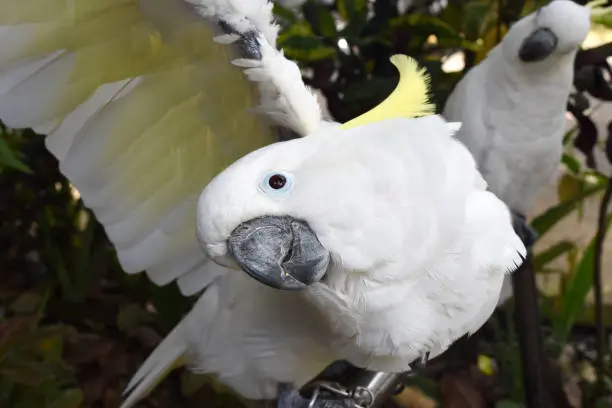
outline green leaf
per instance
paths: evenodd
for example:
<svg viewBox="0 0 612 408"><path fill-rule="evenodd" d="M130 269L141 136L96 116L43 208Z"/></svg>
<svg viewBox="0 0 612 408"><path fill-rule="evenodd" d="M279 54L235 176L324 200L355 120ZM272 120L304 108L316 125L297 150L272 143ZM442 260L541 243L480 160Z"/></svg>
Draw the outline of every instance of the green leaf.
<svg viewBox="0 0 612 408"><path fill-rule="evenodd" d="M33 387L37 387L39 386L52 375L49 368L43 362L29 361L21 361L16 364L6 367L0 368L0 376L7 380L17 384Z"/></svg>
<svg viewBox="0 0 612 408"><path fill-rule="evenodd" d="M355 19L361 19L367 16L368 9L367 5L368 1L366 0L338 0L337 5L338 11L342 19L349 22Z"/></svg>
<svg viewBox="0 0 612 408"><path fill-rule="evenodd" d="M330 11L322 4L309 1L303 5L303 12L307 20L316 34L324 36L328 38L335 39L337 38L337 31L334 19Z"/></svg>
<svg viewBox="0 0 612 408"><path fill-rule="evenodd" d="M476 40L485 34L488 30L490 28L491 22L497 15L495 11L495 3L493 2L482 0L476 0L467 2L462 10L463 14L463 26L462 28L465 33L467 38L471 40Z"/></svg>
<svg viewBox="0 0 612 408"><path fill-rule="evenodd" d="M320 40L312 37L304 36L294 36L284 40L282 47L286 56L290 59L307 62L311 62L318 61L333 57L337 54L336 48L324 45Z"/></svg>
<svg viewBox="0 0 612 408"><path fill-rule="evenodd" d="M449 24L441 19L433 16L422 14L408 14L392 19L389 23L390 30L396 30L400 28L409 28L412 35L419 34L426 37L432 34L437 37L439 43L449 47L454 47L458 46L473 51L477 51L480 47L472 42L465 40L462 34Z"/></svg>
<svg viewBox="0 0 612 408"><path fill-rule="evenodd" d="M582 166L579 160L575 157L564 153L562 158L562 162L567 168L572 173L576 175L580 174Z"/></svg>
<svg viewBox="0 0 612 408"><path fill-rule="evenodd" d="M18 314L23 314L32 313L36 311L40 302L42 298L41 295L35 292L26 292L21 294L18 298L14 300L10 306L10 310Z"/></svg>
<svg viewBox="0 0 612 408"><path fill-rule="evenodd" d="M32 315L27 315L23 316L15 317L2 322L0 326L0 361L15 348L23 343L23 339L27 337L36 325L39 317Z"/></svg>
<svg viewBox="0 0 612 408"><path fill-rule="evenodd" d="M278 46L284 50L286 56L290 59L306 62L319 61L327 58L334 57L337 53L336 47L332 47L325 44L322 39L314 35L310 25L304 22L293 25L278 36Z"/></svg>
<svg viewBox="0 0 612 408"><path fill-rule="evenodd" d="M82 390L77 389L71 389L63 391L59 398L55 399L52 403L49 408L78 408L82 406L84 398Z"/></svg>
<svg viewBox="0 0 612 408"><path fill-rule="evenodd" d="M612 389L612 380L608 375L604 375L603 378L604 384L607 391L611 391ZM610 338L609 336L608 343L608 348L609 350L611 345L610 342Z"/></svg>
<svg viewBox="0 0 612 408"><path fill-rule="evenodd" d="M316 37L312 31L312 27L305 21L301 21L292 25L285 30L279 34L278 39L279 44L281 44L289 38L296 36Z"/></svg>
<svg viewBox="0 0 612 408"><path fill-rule="evenodd" d="M565 240L556 243L544 250L539 252L534 258L534 267L536 271L539 270L562 255L566 253L576 249L576 245L572 242Z"/></svg>
<svg viewBox="0 0 612 408"><path fill-rule="evenodd" d="M509 400L500 400L502 401L498 401L495 405L495 408L522 408L522 404Z"/></svg>
<svg viewBox="0 0 612 408"><path fill-rule="evenodd" d="M577 177L573 175L567 173L562 175L557 185L557 194L559 202L565 202L571 199L579 194L583 190L584 181Z"/></svg>
<svg viewBox="0 0 612 408"><path fill-rule="evenodd" d="M522 16L524 16L528 14L549 3L549 0L526 0L522 11Z"/></svg>
<svg viewBox="0 0 612 408"><path fill-rule="evenodd" d="M203 386L210 383L210 379L208 375L194 373L187 371L183 371L180 376L180 387L182 396L190 397L197 393Z"/></svg>
<svg viewBox="0 0 612 408"><path fill-rule="evenodd" d="M337 5L338 11L342 19L347 22L347 26L342 30L341 35L349 39L349 43L354 38L360 36L367 23L368 9L368 0L338 0Z"/></svg>
<svg viewBox="0 0 612 408"><path fill-rule="evenodd" d="M594 408L612 408L612 402L608 401L604 399L599 399L595 404Z"/></svg>
<svg viewBox="0 0 612 408"><path fill-rule="evenodd" d="M273 11L275 16L285 24L292 24L297 22L298 18L292 10L288 8L281 6L278 2L274 2Z"/></svg>
<svg viewBox="0 0 612 408"><path fill-rule="evenodd" d="M566 290L561 299L561 308L560 312L553 320L553 331L556 341L560 344L565 344L565 340L578 316L583 309L586 298L593 285L593 267L595 252L595 243L596 237L593 237L583 254L581 260L573 271L568 284ZM612 214L606 219L606 232L612 221Z"/></svg>
<svg viewBox="0 0 612 408"><path fill-rule="evenodd" d="M538 233L541 237L560 221L576 209L578 204L587 198L601 191L605 188L605 183L601 183L587 187L580 193L575 196L571 199L550 208L542 214L532 220L531 225Z"/></svg>
<svg viewBox="0 0 612 408"><path fill-rule="evenodd" d="M0 137L0 167L8 167L30 174L32 173L32 170L18 159L16 154L13 150L9 145L7 141L4 137Z"/></svg>
<svg viewBox="0 0 612 408"><path fill-rule="evenodd" d="M155 318L138 304L134 303L133 304L129 304L121 308L118 313L116 320L118 329L125 333L129 333L134 328L140 325L153 322Z"/></svg>
<svg viewBox="0 0 612 408"><path fill-rule="evenodd" d="M21 392L15 405L11 408L40 408L45 406L45 398L44 394L31 392Z"/></svg>
<svg viewBox="0 0 612 408"><path fill-rule="evenodd" d="M601 16L593 16L591 19L593 23L603 26L607 28L612 28L612 16L608 15L603 15Z"/></svg>
<svg viewBox="0 0 612 408"><path fill-rule="evenodd" d="M39 353L44 356L49 360L60 361L62 356L63 348L63 338L61 334L54 334L46 337L38 341L37 348Z"/></svg>

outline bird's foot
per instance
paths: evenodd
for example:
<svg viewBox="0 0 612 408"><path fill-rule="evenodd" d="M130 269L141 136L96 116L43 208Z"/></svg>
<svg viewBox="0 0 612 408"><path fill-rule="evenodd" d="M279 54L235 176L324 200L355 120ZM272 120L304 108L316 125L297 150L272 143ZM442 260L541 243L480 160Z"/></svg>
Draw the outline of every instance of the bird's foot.
<svg viewBox="0 0 612 408"><path fill-rule="evenodd" d="M290 384L280 384L278 390L276 408L353 408L353 401L349 398L340 398L328 399L323 395L316 393L310 398L306 398L302 396L297 388Z"/></svg>
<svg viewBox="0 0 612 408"><path fill-rule="evenodd" d="M403 379L400 387L398 387L398 393L402 391L406 385L406 381L422 372L426 367L429 360L430 355L429 351L418 358L418 359L409 364L409 370L403 373Z"/></svg>
<svg viewBox="0 0 612 408"><path fill-rule="evenodd" d="M512 220L514 230L519 237L527 248L530 249L538 239L539 235L528 223L525 216L517 211L511 210Z"/></svg>
<svg viewBox="0 0 612 408"><path fill-rule="evenodd" d="M392 395L399 393L403 390L407 373L388 373L361 369L343 361L337 361L331 365L310 381L302 386L297 392L294 388L286 384L279 387L278 400L278 408L367 408L380 405L381 401L384 401ZM429 355L428 353L416 363L425 365Z"/></svg>

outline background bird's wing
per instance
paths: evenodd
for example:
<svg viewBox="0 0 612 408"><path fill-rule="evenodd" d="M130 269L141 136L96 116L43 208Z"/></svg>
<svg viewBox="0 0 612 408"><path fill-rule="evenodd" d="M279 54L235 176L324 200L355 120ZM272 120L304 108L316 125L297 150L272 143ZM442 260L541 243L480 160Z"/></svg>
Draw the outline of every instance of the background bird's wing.
<svg viewBox="0 0 612 408"><path fill-rule="evenodd" d="M297 65L283 57L275 45L278 28L272 23L272 5L266 0L114 0L92 1L40 0L0 0L0 119L11 128L31 128L46 135L46 145L60 162L60 169L78 189L85 204L93 210L117 250L120 263L127 273L145 271L154 283L161 285L177 280L183 293L189 295L201 291L214 276L201 250L195 235L197 198L204 187L218 172L246 153L277 140L278 134L269 119L300 136L313 131L321 121L319 104L304 85ZM260 116L250 112L259 104Z"/></svg>
<svg viewBox="0 0 612 408"><path fill-rule="evenodd" d="M444 118L449 121L462 122L461 128L455 135L470 151L474 157L477 163L482 163L483 156L489 143L490 131L487 129L483 112L486 103L485 96L484 87L486 83L486 68L482 64L471 69L457 84L449 96L444 107L443 114Z"/></svg>

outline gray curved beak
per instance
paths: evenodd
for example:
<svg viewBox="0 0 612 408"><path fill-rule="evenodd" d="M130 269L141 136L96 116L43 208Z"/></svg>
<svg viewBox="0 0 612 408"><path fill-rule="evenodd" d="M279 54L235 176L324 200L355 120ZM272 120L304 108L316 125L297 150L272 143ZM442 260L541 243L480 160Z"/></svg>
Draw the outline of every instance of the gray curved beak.
<svg viewBox="0 0 612 408"><path fill-rule="evenodd" d="M315 234L305 222L288 216L264 216L249 220L241 224L233 231L228 239L228 246L229 252L241 269L258 281L276 289L291 290L299 290L321 280L327 271L330 259L330 254L322 245Z"/></svg>
<svg viewBox="0 0 612 408"><path fill-rule="evenodd" d="M523 42L519 50L519 57L522 62L536 62L544 60L556 50L558 43L558 38L549 28L539 28L529 35Z"/></svg>

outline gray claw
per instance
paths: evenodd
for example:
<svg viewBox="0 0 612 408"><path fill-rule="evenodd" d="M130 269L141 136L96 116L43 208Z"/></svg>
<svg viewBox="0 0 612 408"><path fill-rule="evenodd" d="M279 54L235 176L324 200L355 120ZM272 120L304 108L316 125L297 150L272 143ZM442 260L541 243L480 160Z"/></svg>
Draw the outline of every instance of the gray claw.
<svg viewBox="0 0 612 408"><path fill-rule="evenodd" d="M531 227L528 223L525 216L522 214L511 209L513 227L516 233L520 238L528 249L532 247L537 240L539 236L536 230Z"/></svg>

